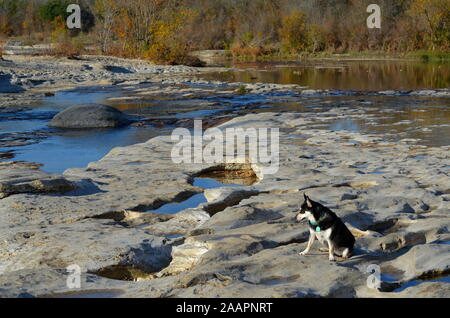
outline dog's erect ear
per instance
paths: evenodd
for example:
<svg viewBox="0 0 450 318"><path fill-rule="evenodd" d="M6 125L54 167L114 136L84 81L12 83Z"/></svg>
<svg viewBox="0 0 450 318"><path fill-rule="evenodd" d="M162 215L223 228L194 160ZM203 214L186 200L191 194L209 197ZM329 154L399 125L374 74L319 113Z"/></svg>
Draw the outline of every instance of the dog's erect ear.
<svg viewBox="0 0 450 318"><path fill-rule="evenodd" d="M305 201L306 203L308 208L312 208L313 206L311 201L309 197L305 194L304 193Z"/></svg>

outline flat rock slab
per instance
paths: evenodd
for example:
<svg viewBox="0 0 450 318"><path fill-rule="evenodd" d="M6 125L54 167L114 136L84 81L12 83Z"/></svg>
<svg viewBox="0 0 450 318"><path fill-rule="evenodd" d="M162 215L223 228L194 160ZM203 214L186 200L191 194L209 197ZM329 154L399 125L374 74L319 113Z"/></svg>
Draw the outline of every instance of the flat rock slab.
<svg viewBox="0 0 450 318"><path fill-rule="evenodd" d="M87 219L82 221L70 224L61 224L42 229L34 227L23 228L19 231L3 229L0 235L0 256L1 260L0 273L25 269L43 269L50 268L63 269L72 264L78 265L83 272L92 272L101 270L114 265L119 265L123 266L134 265L145 271L151 272L158 271L168 265L171 259L171 248L162 237L155 236L144 230L126 228L119 225L110 225L108 221Z"/></svg>
<svg viewBox="0 0 450 318"><path fill-rule="evenodd" d="M22 193L62 193L69 192L74 190L78 187L71 182L63 178L53 177L49 177L51 178L29 181L31 182L26 182L14 184L8 183L0 183L0 198L4 198L10 195Z"/></svg>
<svg viewBox="0 0 450 318"><path fill-rule="evenodd" d="M44 297L67 298L92 298L103 297L112 298L122 296L126 290L132 290L134 283L132 282L106 279L92 274L82 273L80 280L81 289L72 289L67 286L67 281L71 273L63 269L50 269L40 268L36 269L19 270L2 275L0 273L0 297L25 298Z"/></svg>
<svg viewBox="0 0 450 318"><path fill-rule="evenodd" d="M13 164L9 169L0 169L0 199L2 199L12 195L24 193L44 194L57 193L66 193L77 189L78 187L75 182L70 181L60 175L51 175L47 174L42 171L28 167L22 167L12 168Z"/></svg>
<svg viewBox="0 0 450 318"><path fill-rule="evenodd" d="M114 128L124 126L130 124L131 122L125 114L115 108L106 105L94 104L83 104L70 107L56 115L48 125L52 127L77 129L90 128Z"/></svg>

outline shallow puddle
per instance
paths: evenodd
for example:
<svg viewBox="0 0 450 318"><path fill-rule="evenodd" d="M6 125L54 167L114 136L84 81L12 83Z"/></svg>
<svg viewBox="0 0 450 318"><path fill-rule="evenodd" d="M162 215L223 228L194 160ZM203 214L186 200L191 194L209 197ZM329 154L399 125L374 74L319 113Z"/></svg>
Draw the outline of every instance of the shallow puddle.
<svg viewBox="0 0 450 318"><path fill-rule="evenodd" d="M201 194L196 194L192 196L186 200L179 203L170 203L166 204L155 210L147 211L149 212L161 214L175 214L184 210L191 208L195 208L199 206L200 204L208 202L204 194L200 193Z"/></svg>
<svg viewBox="0 0 450 318"><path fill-rule="evenodd" d="M225 167L213 167L197 174L198 175L191 180L192 185L205 189L209 189L225 187L230 187L249 186L255 184L258 180L258 179L254 171L245 164L230 164ZM204 203L208 202L203 192L192 196L182 202L168 203L155 210L147 211L148 212L163 214L174 214L190 208L195 208Z"/></svg>
<svg viewBox="0 0 450 318"><path fill-rule="evenodd" d="M201 183L205 185L212 184L217 186L214 187L225 186L250 186L256 183L258 179L255 173L252 169L238 169L236 170L216 170L206 171L198 175L196 179L196 183ZM212 180L215 182L209 181L201 181L204 180Z"/></svg>
<svg viewBox="0 0 450 318"><path fill-rule="evenodd" d="M396 293L401 292L411 287L417 286L424 283L431 282L435 282L450 283L450 278L448 270L442 271L433 271L423 274L419 277L406 282L402 282L401 279L403 272L391 267L387 267L389 268L384 268L384 273L382 273L380 278L382 283L381 286L381 290L385 292L392 292Z"/></svg>
<svg viewBox="0 0 450 318"><path fill-rule="evenodd" d="M409 282L402 284L402 286L398 288L393 290L393 292L401 292L410 287L418 286L419 285L426 282L435 282L450 283L450 276L447 276L445 277L433 279L421 280L418 279L409 281Z"/></svg>
<svg viewBox="0 0 450 318"><path fill-rule="evenodd" d="M144 279L148 278L151 274L144 271L138 268L133 266L123 265L115 265L91 273L99 276L111 279L127 281L134 281L138 279Z"/></svg>
<svg viewBox="0 0 450 318"><path fill-rule="evenodd" d="M243 184L226 184L218 181L217 179L202 177L203 178L194 178L193 185L205 189L210 189L222 187L228 187L243 186Z"/></svg>

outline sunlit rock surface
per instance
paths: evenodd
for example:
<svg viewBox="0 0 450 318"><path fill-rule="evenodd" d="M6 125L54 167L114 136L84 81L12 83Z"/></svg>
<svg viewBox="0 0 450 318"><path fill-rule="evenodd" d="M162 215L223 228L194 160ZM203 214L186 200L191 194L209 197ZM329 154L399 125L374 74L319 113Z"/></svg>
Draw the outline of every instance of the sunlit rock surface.
<svg viewBox="0 0 450 318"><path fill-rule="evenodd" d="M242 116L219 126L222 130L231 127L268 127L289 128L289 132L280 132L280 167L276 175L256 173L258 179L238 187L220 187L206 190L193 184L191 180L213 165L203 164L173 164L170 155L173 144L169 137L158 137L141 144L114 149L102 159L83 169L69 169L62 175L79 186L68 193L15 193L1 200L0 213L0 296L80 296L96 293L105 297L377 297L432 297L449 294L444 289L450 263L448 256L449 228L449 147L423 147L407 141L396 143L383 141L382 136L307 128L308 119L297 113L266 113ZM352 258L331 263L316 241L310 255L300 256L308 237L308 226L293 220L304 192L336 212L356 235L356 251ZM65 266L78 263L83 273L82 288L75 292L67 289ZM158 209L174 203L181 203L205 191L205 200L174 214L157 215ZM380 266L382 283L379 290L367 287L368 266L373 264ZM36 179L49 177L36 171ZM426 152L426 157L417 157L417 152ZM258 162L252 168L258 170Z"/></svg>

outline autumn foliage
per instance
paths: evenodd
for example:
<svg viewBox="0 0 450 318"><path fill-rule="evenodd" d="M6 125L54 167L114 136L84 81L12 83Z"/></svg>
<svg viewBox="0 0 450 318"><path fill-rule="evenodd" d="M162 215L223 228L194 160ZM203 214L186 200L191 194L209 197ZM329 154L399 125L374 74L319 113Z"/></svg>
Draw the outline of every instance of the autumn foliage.
<svg viewBox="0 0 450 318"><path fill-rule="evenodd" d="M419 25L423 33L419 34L415 34L416 39L419 38L421 42L415 43L416 47L421 45L433 50L440 47L449 48L450 30L450 1L434 0L416 0L412 2L410 9L406 12L410 17L414 19L415 23Z"/></svg>
<svg viewBox="0 0 450 318"><path fill-rule="evenodd" d="M159 63L174 64L192 64L196 62L188 55L192 50L219 49L230 50L233 55L255 58L267 55L280 55L299 56L324 52L336 53L357 52L405 52L419 50L448 51L450 39L450 0L378 0L382 14L382 29L368 29L366 25L367 14L366 7L374 1L366 0L131 0L76 0L82 7L82 30L68 31L64 24L67 14L64 9L68 0L0 0L0 37L25 38L30 41L53 41L60 52L73 54L82 51L85 43L99 53L131 57L143 57Z"/></svg>

